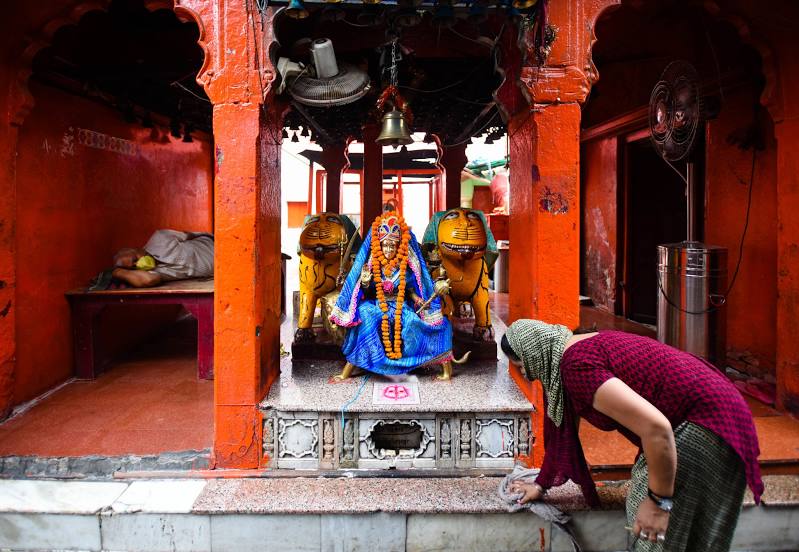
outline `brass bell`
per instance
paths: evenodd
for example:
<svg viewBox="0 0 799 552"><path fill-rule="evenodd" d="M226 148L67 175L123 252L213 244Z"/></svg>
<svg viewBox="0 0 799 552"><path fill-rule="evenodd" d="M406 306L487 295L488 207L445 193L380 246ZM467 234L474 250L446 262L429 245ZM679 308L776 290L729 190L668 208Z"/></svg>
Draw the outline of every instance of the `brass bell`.
<svg viewBox="0 0 799 552"><path fill-rule="evenodd" d="M393 146L409 144L413 142L403 114L394 107L383 116L381 131L375 142L384 146Z"/></svg>
<svg viewBox="0 0 799 552"><path fill-rule="evenodd" d="M512 5L515 8L519 10L524 10L532 7L537 4L538 0L513 0Z"/></svg>
<svg viewBox="0 0 799 552"><path fill-rule="evenodd" d="M285 11L286 15L294 19L304 19L309 16L309 12L305 8L301 0L291 0L288 6Z"/></svg>

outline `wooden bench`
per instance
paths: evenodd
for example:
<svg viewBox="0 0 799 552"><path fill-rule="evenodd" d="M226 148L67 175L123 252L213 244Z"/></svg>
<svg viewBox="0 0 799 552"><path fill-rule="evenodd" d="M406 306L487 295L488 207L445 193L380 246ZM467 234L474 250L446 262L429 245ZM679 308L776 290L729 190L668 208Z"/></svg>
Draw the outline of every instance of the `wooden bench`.
<svg viewBox="0 0 799 552"><path fill-rule="evenodd" d="M74 340L74 357L77 377L83 379L95 379L98 370L95 346L96 323L98 315L107 307L113 305L182 305L197 321L197 353L198 377L202 379L213 379L213 345L214 311L213 299L214 285L213 279L206 280L186 280L170 282L151 288L131 288L119 290L92 291L82 288L70 291L65 294L70 305Z"/></svg>

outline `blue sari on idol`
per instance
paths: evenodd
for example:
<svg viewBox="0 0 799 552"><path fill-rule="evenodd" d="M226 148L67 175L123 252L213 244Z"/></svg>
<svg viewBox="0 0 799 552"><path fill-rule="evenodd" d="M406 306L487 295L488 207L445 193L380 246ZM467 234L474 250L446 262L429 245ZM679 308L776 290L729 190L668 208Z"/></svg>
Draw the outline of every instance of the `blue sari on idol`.
<svg viewBox="0 0 799 552"><path fill-rule="evenodd" d="M371 372L387 375L404 374L420 366L428 364L439 364L452 359L452 329L448 320L442 315L438 296L417 316L407 291L405 301L400 307L402 311L402 357L398 359L387 358L382 338L381 323L383 314L376 298L374 281L366 291L359 282L364 265L371 267L371 231L366 237L351 268L330 318L332 322L348 330L341 350L348 361L355 366ZM406 273L406 290L412 290L425 301L434 295L433 284L415 236L411 233L408 250L408 261ZM386 294L391 339L394 343L394 328L397 305L396 296ZM399 269L393 277L398 278ZM399 286L394 282L395 289Z"/></svg>

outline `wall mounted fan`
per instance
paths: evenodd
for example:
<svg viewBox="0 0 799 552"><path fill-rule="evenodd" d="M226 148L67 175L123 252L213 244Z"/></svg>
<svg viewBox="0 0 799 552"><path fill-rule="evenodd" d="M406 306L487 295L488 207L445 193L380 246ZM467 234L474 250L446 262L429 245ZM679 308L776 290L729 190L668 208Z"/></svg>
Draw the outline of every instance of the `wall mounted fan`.
<svg viewBox="0 0 799 552"><path fill-rule="evenodd" d="M317 39L311 44L312 66L306 66L293 62L286 58L279 58L277 66L281 81L278 93L286 89L296 103L315 107L327 107L345 105L356 101L365 95L370 89L370 78L365 71L353 65L337 62L332 43L329 39Z"/></svg>
<svg viewBox="0 0 799 552"><path fill-rule="evenodd" d="M704 123L704 101L700 93L698 74L692 65L684 61L675 61L668 65L651 93L649 107L649 124L653 146L658 153L686 182L687 190L687 241L696 240L695 216L696 200L695 195L696 167L691 155L694 149L698 134ZM684 175L673 163L687 160L687 170Z"/></svg>

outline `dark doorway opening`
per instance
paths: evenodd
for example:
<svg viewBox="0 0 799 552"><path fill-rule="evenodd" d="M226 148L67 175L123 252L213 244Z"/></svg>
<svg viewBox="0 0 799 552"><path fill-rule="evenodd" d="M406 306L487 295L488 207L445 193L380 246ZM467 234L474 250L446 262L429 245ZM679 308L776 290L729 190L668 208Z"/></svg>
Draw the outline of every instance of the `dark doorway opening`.
<svg viewBox="0 0 799 552"><path fill-rule="evenodd" d="M687 238L687 204L685 183L676 170L685 174L686 163L677 163L674 171L657 154L648 139L639 139L624 144L624 198L625 207L621 212L625 234L623 290L623 313L626 318L642 323L655 325L656 321L658 287L656 257L657 245L682 241ZM695 201L703 196L703 168L699 162ZM701 159L704 145L699 143L694 154L697 159ZM697 224L697 239L702 239L701 224Z"/></svg>

